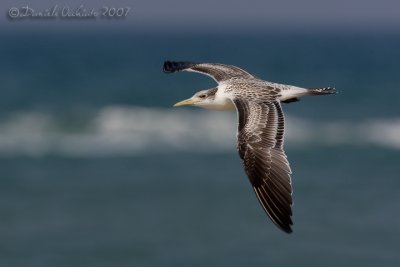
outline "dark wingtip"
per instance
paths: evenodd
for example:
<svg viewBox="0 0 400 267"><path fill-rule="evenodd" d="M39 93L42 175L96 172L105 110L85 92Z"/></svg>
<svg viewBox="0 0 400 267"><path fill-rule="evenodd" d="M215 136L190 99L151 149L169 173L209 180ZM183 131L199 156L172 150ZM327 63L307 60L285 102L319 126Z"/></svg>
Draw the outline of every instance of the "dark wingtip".
<svg viewBox="0 0 400 267"><path fill-rule="evenodd" d="M282 231L283 231L288 234L291 234L293 232L291 227L289 226L288 226L284 228L282 227L280 227Z"/></svg>
<svg viewBox="0 0 400 267"><path fill-rule="evenodd" d="M163 67L163 72L166 73L172 73L185 69L192 67L192 66L196 64L192 62L181 62L169 61L165 61Z"/></svg>

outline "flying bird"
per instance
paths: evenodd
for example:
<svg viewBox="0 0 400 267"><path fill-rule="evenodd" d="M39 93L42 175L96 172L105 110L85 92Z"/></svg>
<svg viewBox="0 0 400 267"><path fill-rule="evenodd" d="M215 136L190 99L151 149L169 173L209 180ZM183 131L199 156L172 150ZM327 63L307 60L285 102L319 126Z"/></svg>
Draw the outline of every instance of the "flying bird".
<svg viewBox="0 0 400 267"><path fill-rule="evenodd" d="M297 102L299 97L310 95L326 95L335 93L333 87L315 88L303 88L295 86L275 83L262 80L242 69L235 66L213 63L201 63L165 61L163 67L164 73L172 73L180 71L187 71L200 73L212 77L219 85L215 87L195 93L191 98L175 103L175 107L187 105L216 110L236 110L238 115L237 148L240 156L243 161L246 174L261 205L274 224L287 233L292 233L292 196L291 169L283 148L284 142L284 131L285 123L281 103Z"/></svg>

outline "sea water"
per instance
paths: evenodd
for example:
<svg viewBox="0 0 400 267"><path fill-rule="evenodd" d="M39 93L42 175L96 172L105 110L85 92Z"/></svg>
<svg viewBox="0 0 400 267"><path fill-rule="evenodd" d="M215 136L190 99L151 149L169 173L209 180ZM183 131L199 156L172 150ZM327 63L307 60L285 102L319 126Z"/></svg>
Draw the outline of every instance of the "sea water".
<svg viewBox="0 0 400 267"><path fill-rule="evenodd" d="M399 112L400 86L400 36L393 34L367 35L265 33L257 34L191 34L187 35L155 33L94 33L87 35L72 33L5 33L0 44L0 93L0 266L316 266L399 266L400 262L400 178L400 116ZM285 148L293 171L293 234L287 235L276 228L260 207L245 174L236 151L236 113L220 113L189 108L176 109L171 106L199 90L215 86L209 77L191 73L162 74L163 60L178 60L216 62L237 65L263 79L306 87L337 87L338 95L302 98L300 102L283 105L287 120Z"/></svg>

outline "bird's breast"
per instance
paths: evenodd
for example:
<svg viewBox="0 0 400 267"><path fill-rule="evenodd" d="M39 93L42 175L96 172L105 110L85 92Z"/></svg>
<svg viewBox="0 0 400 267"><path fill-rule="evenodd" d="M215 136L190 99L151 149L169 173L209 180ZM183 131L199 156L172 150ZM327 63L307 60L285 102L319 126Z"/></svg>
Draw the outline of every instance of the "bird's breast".
<svg viewBox="0 0 400 267"><path fill-rule="evenodd" d="M232 99L232 96L228 93L227 93L225 89L226 89L224 85L220 85L216 94L215 93L215 98L212 105L211 109L223 111L226 111L235 110L235 106L231 99Z"/></svg>

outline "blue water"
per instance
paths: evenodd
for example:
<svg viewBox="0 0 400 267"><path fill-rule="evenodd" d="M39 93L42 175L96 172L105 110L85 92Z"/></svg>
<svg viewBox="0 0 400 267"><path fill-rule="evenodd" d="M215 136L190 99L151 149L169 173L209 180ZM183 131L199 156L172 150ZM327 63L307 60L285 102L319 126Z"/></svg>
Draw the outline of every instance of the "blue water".
<svg viewBox="0 0 400 267"><path fill-rule="evenodd" d="M0 78L2 82L0 105L0 266L340 266L400 266L400 224L399 135L400 36L385 34L378 36L363 35L264 33L260 36L249 34L210 35L193 33L188 35L152 33L142 34L120 32L80 34L4 32L0 48ZM334 86L341 92L334 96L303 99L299 102L283 106L286 114L312 126L306 134L321 131L318 142L288 138L286 149L293 171L294 201L294 233L288 235L278 230L269 220L260 207L250 187L235 148L233 131L213 119L212 113L193 110L173 111L171 105L201 89L213 86L213 80L199 75L184 73L167 76L160 71L165 59L219 62L238 65L267 80L310 87ZM190 118L203 125L193 132ZM289 130L299 131L295 125L288 125ZM165 123L160 128L151 125ZM218 146L230 134L228 141ZM181 148L175 139L185 144Z"/></svg>

